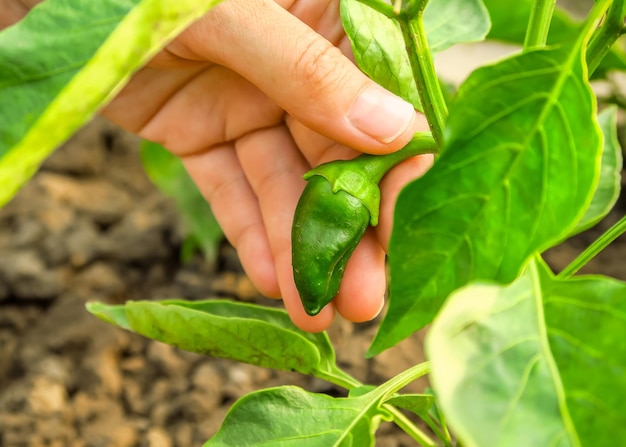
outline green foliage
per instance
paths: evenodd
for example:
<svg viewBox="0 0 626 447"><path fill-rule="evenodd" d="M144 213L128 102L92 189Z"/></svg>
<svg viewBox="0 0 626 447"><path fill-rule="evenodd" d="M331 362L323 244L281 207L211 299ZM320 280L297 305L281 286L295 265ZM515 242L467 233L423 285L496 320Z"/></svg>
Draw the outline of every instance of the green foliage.
<svg viewBox="0 0 626 447"><path fill-rule="evenodd" d="M133 74L182 30L216 4L220 0L184 0L173 2L162 0L112 0L105 2L84 2L77 0L46 0L32 10L22 21L0 33L0 123L0 206L4 205L35 172L47 156L57 147L88 121L121 90Z"/></svg>
<svg viewBox="0 0 626 447"><path fill-rule="evenodd" d="M325 334L310 334L297 329L284 311L255 305L215 299L204 301L191 302L180 300L171 300L159 302L139 301L129 301L122 305L106 305L99 303L90 303L87 307L89 311L103 320L142 335L192 352L237 360L255 365L316 375L325 378L337 373L334 350Z"/></svg>
<svg viewBox="0 0 626 447"><path fill-rule="evenodd" d="M422 110L420 98L413 75L408 55L403 45L397 45L403 38L398 20L386 16L357 0L342 0L340 4L342 21L347 34L351 42L356 61L361 69L370 77L378 83L414 105L418 110ZM432 0L428 4L424 13L424 25L432 52L439 52L457 43L479 41L484 38L490 27L489 16L481 0ZM448 20L450 16L457 14L463 17L462 22Z"/></svg>
<svg viewBox="0 0 626 447"><path fill-rule="evenodd" d="M376 445L374 434L381 420L390 417L379 406L380 402L367 394L359 397L337 398L319 394L310 393L296 387L286 386L253 392L236 402L230 410L221 428L215 436L203 446L208 447L247 445L306 446L346 446L363 447Z"/></svg>
<svg viewBox="0 0 626 447"><path fill-rule="evenodd" d="M141 147L141 159L147 174L154 184L165 194L173 198L175 202L181 218L186 226L188 239L192 244L196 243L201 249L206 259L211 262L215 262L218 254L219 245L223 238L223 233L211 210L210 206L188 174L181 161L160 145L152 142L144 141Z"/></svg>
<svg viewBox="0 0 626 447"><path fill-rule="evenodd" d="M394 220L395 226L389 249L391 276L389 311L369 352L379 353L430 322L451 292L473 280L490 278L507 283L516 277L529 257L563 239L580 219L588 205L597 182L601 152L599 127L595 121L595 98L585 80L581 39L575 46L524 53L474 72L462 86L450 110L443 153L429 173L405 188L399 197Z"/></svg>
<svg viewBox="0 0 626 447"><path fill-rule="evenodd" d="M428 336L427 347L432 364L432 379L447 417L466 446L592 446L596 447L615 446L615 439L626 439L626 414L622 405L626 387L623 374L626 369L626 349L622 342L624 323L626 319L626 283L602 277L582 277L566 280L557 280L542 263L532 262L521 277L509 286L473 284L453 294L436 320Z"/></svg>
<svg viewBox="0 0 626 447"><path fill-rule="evenodd" d="M623 165L622 149L618 141L617 128L617 108L613 107L609 107L598 115L598 123L601 129L603 136L603 142L599 182L594 194L590 205L581 219L573 230L573 234L581 232L594 226L605 217L615 205L620 194L621 182L621 173Z"/></svg>

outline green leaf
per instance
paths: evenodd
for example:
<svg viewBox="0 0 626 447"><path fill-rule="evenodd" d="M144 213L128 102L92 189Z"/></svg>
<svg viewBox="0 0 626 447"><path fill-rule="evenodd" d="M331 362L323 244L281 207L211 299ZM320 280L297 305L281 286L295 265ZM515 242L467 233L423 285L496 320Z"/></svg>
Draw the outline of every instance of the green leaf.
<svg viewBox="0 0 626 447"><path fill-rule="evenodd" d="M626 393L626 347L623 342L626 332L626 283L600 277L583 277L567 280L558 280L542 265L531 263L525 273L510 286L473 284L456 292L446 304L432 326L426 341L427 354L432 364L430 377L450 426L466 447L515 446L583 446L604 447L615 446L615 439L626 439L626 411L622 400Z"/></svg>
<svg viewBox="0 0 626 447"><path fill-rule="evenodd" d="M190 236L197 240L206 258L211 261L216 261L219 245L222 240L223 233L212 212L210 206L191 179L180 160L160 145L152 142L144 141L141 146L141 158L145 169L150 179L165 194L173 198Z"/></svg>
<svg viewBox="0 0 626 447"><path fill-rule="evenodd" d="M475 279L492 279L507 283L517 276L529 257L563 239L580 219L588 205L598 180L601 151L600 131L595 120L596 110L595 98L587 82L580 40L575 46L528 52L475 71L461 87L456 100L452 103L447 124L443 153L428 173L406 187L398 198L389 250L390 274L390 302L388 311L368 354L375 354L393 345L430 322L451 292Z"/></svg>
<svg viewBox="0 0 626 447"><path fill-rule="evenodd" d="M129 301L122 305L89 304L87 309L102 319L149 338L173 345L181 349L197 353L236 360L264 367L305 373L329 380L346 377L335 365L335 354L326 333L311 334L297 329L290 320L286 312L278 309L226 300L213 299L202 301L169 300L157 302L151 301Z"/></svg>
<svg viewBox="0 0 626 447"><path fill-rule="evenodd" d="M90 302L86 304L86 309L92 314L104 321L130 331L132 330L127 320L124 305L108 305L98 302Z"/></svg>
<svg viewBox="0 0 626 447"><path fill-rule="evenodd" d="M513 1L491 0L483 0L490 16L492 25L487 38L514 44L522 45L524 41L528 22L530 17L531 11L535 4L535 0L519 0ZM554 11L548 37L548 44L562 42L575 35L580 30L580 24L573 20L565 10L557 6ZM604 76L608 70L626 70L626 52L615 46L606 56L594 74L595 78Z"/></svg>
<svg viewBox="0 0 626 447"><path fill-rule="evenodd" d="M490 29L491 25L489 14L482 0L430 0L425 8L423 21L429 44L432 53L440 52L456 44L483 41Z"/></svg>
<svg viewBox="0 0 626 447"><path fill-rule="evenodd" d="M398 21L387 17L357 0L341 0L340 5L341 18L346 34L351 42L356 63L363 72L380 85L411 103L417 110L422 110L418 93Z"/></svg>
<svg viewBox="0 0 626 447"><path fill-rule="evenodd" d="M381 14L358 0L341 0L340 6L343 26L351 42L355 59L361 70L377 83L413 104L416 109L422 110L418 93L403 37L398 21ZM430 0L424 12L423 21L431 52L439 52L457 43L483 40L490 27L489 16L481 0ZM451 17L462 17L462 20L450 20Z"/></svg>
<svg viewBox="0 0 626 447"><path fill-rule="evenodd" d="M325 395L311 393L291 385L254 392L241 398L230 409L222 426L215 436L205 443L203 447L234 446L292 446L329 447L336 446L347 447L352 446L357 447L374 446L374 434L381 420L387 418L386 412L380 408L380 401L368 394L359 397L335 398Z"/></svg>
<svg viewBox="0 0 626 447"><path fill-rule="evenodd" d="M434 396L427 394L404 394L392 397L385 402L387 403L410 411L424 419L427 418L430 409L434 403Z"/></svg>
<svg viewBox="0 0 626 447"><path fill-rule="evenodd" d="M21 22L0 32L0 123L0 206L4 205L24 182L28 180L51 152L94 116L97 111L111 100L129 80L130 76L187 26L215 5L220 0L182 0L175 2L163 0L112 0L105 3L74 0L48 0L39 4Z"/></svg>
<svg viewBox="0 0 626 447"><path fill-rule="evenodd" d="M621 185L621 172L623 163L622 156L622 149L619 142L617 132L617 107L609 107L598 115L598 122L603 134L603 146L600 171L600 179L589 207L571 234L576 234L594 226L608 214L616 203L620 193Z"/></svg>
<svg viewBox="0 0 626 447"><path fill-rule="evenodd" d="M518 0L514 2L504 2L500 0L483 0L485 6L491 19L491 27L487 37L488 39L497 40L522 45L524 41L527 28L532 9L535 3L535 0ZM549 36L549 42L560 42L572 35L578 29L579 25L560 7L556 7L554 11L550 25Z"/></svg>

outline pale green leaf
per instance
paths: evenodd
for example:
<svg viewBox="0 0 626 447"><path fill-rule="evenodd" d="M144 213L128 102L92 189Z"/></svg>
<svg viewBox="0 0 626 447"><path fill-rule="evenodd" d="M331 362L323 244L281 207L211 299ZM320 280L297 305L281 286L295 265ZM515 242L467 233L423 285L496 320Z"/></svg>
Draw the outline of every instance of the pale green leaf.
<svg viewBox="0 0 626 447"><path fill-rule="evenodd" d="M163 0L114 0L103 3L74 0L46 0L31 10L23 20L0 33L0 122L0 206L4 205L24 182L28 180L51 152L94 116L128 81L130 76L187 26L215 5L220 0L181 0L174 2Z"/></svg>
<svg viewBox="0 0 626 447"><path fill-rule="evenodd" d="M359 397L335 398L325 395L311 393L291 385L254 392L241 398L230 409L218 433L203 445L207 447L238 446L325 447L361 447L374 446L374 434L380 422L387 415L379 408L380 400L368 394Z"/></svg>
<svg viewBox="0 0 626 447"><path fill-rule="evenodd" d="M223 233L212 212L210 207L185 169L180 159L176 157L160 145L152 142L144 141L141 147L141 158L146 172L154 184L165 194L173 198L185 226L190 237L197 241L207 259L214 262L217 257L219 245L223 238Z"/></svg>
<svg viewBox="0 0 626 447"><path fill-rule="evenodd" d="M626 439L626 407L622 404L626 391L626 347L623 342L626 332L626 283L599 277L583 277L567 280L557 280L543 265L532 263L523 275L510 286L474 284L455 292L434 322L426 342L427 351L432 367L430 376L441 406L451 426L466 447L588 446L612 447L617 439Z"/></svg>
<svg viewBox="0 0 626 447"><path fill-rule="evenodd" d="M270 368L308 373L322 377L341 374L336 367L334 351L326 333L310 334L297 329L284 311L256 305L225 300L214 299L201 301L170 300L157 302L151 301L129 301L122 305L107 305L92 303L87 306L89 311L104 320L147 337L196 353L226 358Z"/></svg>
<svg viewBox="0 0 626 447"><path fill-rule="evenodd" d="M416 109L422 110L419 95L408 56L403 36L398 21L381 14L358 0L342 0L340 4L343 25L352 45L354 57L361 70L377 83L413 104ZM490 27L488 14L481 0L430 0L424 12L423 22L432 54L441 51L457 43L483 40Z"/></svg>
<svg viewBox="0 0 626 447"><path fill-rule="evenodd" d="M575 48L564 47L528 52L475 71L461 87L456 100L452 103L446 129L443 154L428 173L405 188L398 198L389 250L391 276L389 309L369 353L381 352L429 323L452 291L475 279L492 279L508 283L516 277L530 256L562 240L582 217L597 183L602 145L597 123L595 98L588 84L579 41Z"/></svg>
<svg viewBox="0 0 626 447"><path fill-rule="evenodd" d="M592 227L605 217L611 210L617 201L620 193L621 185L621 174L623 162L622 157L622 149L619 142L617 134L617 107L609 107L599 114L598 121L603 134L603 146L600 170L600 179L590 205L572 233L575 234Z"/></svg>
<svg viewBox="0 0 626 447"><path fill-rule="evenodd" d="M399 23L395 20L387 17L357 0L341 0L340 5L342 22L347 35L352 45L355 60L360 69L374 81L412 104L417 110L422 110L418 93Z"/></svg>
<svg viewBox="0 0 626 447"><path fill-rule="evenodd" d="M456 44L483 41L491 26L489 14L482 0L430 0L425 8L423 21L429 44L432 53L440 52Z"/></svg>
<svg viewBox="0 0 626 447"><path fill-rule="evenodd" d="M429 394L404 394L392 397L385 402L412 412L424 419L428 418L429 411L434 404L434 396Z"/></svg>

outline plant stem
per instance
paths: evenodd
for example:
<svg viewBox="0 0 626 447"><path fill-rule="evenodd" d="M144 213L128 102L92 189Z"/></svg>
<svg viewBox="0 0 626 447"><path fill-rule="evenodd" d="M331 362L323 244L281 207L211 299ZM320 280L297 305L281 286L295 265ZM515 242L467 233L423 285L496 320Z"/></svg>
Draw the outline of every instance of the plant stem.
<svg viewBox="0 0 626 447"><path fill-rule="evenodd" d="M389 18L396 18L397 16L394 10L393 6L390 5L380 0L359 0L359 2L370 7L380 13Z"/></svg>
<svg viewBox="0 0 626 447"><path fill-rule="evenodd" d="M605 232L566 267L566 268L557 275L558 278L567 278L572 276L605 248L621 235L626 232L626 216L624 216L615 224Z"/></svg>
<svg viewBox="0 0 626 447"><path fill-rule="evenodd" d="M441 149L443 142L443 131L447 116L447 106L436 74L423 24L422 12L427 2L419 2L417 11L411 10L400 15L398 19L406 46L413 74L419 94L420 100L437 146ZM414 11L418 13L413 15Z"/></svg>
<svg viewBox="0 0 626 447"><path fill-rule="evenodd" d="M363 163L362 165L371 181L378 184L384 175L392 168L401 162L415 156L430 153L437 153L437 147L430 132L418 132L406 146L400 150L389 154L379 155L373 155L365 154L360 156L356 159L359 164Z"/></svg>
<svg viewBox="0 0 626 447"><path fill-rule="evenodd" d="M410 383L422 376L428 374L430 367L429 363L425 362L414 366L404 371L386 382L379 387L380 392L384 396L382 400L386 400L392 395ZM425 447L436 447L436 443L427 435L413 424L400 410L388 404L382 406L394 416L394 422L421 445Z"/></svg>
<svg viewBox="0 0 626 447"><path fill-rule="evenodd" d="M587 62L589 69L589 73L593 73L599 65L610 49L613 44L624 32L623 16L622 11L623 5L621 1L614 1L611 5L607 13L604 23L592 38L587 50Z"/></svg>
<svg viewBox="0 0 626 447"><path fill-rule="evenodd" d="M363 384L355 378L350 375L342 370L338 367L335 367L330 373L326 373L318 371L314 374L317 378L321 379L345 389L349 390L356 387L362 386Z"/></svg>
<svg viewBox="0 0 626 447"><path fill-rule="evenodd" d="M382 407L387 411L392 414L394 423L423 447L437 447L437 445L430 437L417 427L398 409L385 403Z"/></svg>
<svg viewBox="0 0 626 447"><path fill-rule="evenodd" d="M556 0L535 0L531 12L524 42L524 50L526 51L531 49L545 46L547 39L548 33L556 2Z"/></svg>

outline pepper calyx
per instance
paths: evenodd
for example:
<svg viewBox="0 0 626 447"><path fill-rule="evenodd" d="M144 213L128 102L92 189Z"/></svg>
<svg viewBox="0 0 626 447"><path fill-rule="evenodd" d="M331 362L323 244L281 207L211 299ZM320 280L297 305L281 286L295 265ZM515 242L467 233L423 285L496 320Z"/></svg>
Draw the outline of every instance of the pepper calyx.
<svg viewBox="0 0 626 447"><path fill-rule="evenodd" d="M369 212L371 226L375 226L378 224L380 204L380 189L377 183L372 180L365 170L360 166L356 165L355 160L341 160L327 163L320 165L306 173L303 177L306 181L316 175L322 176L330 183L332 192L335 193L342 191L346 192L361 202Z"/></svg>

